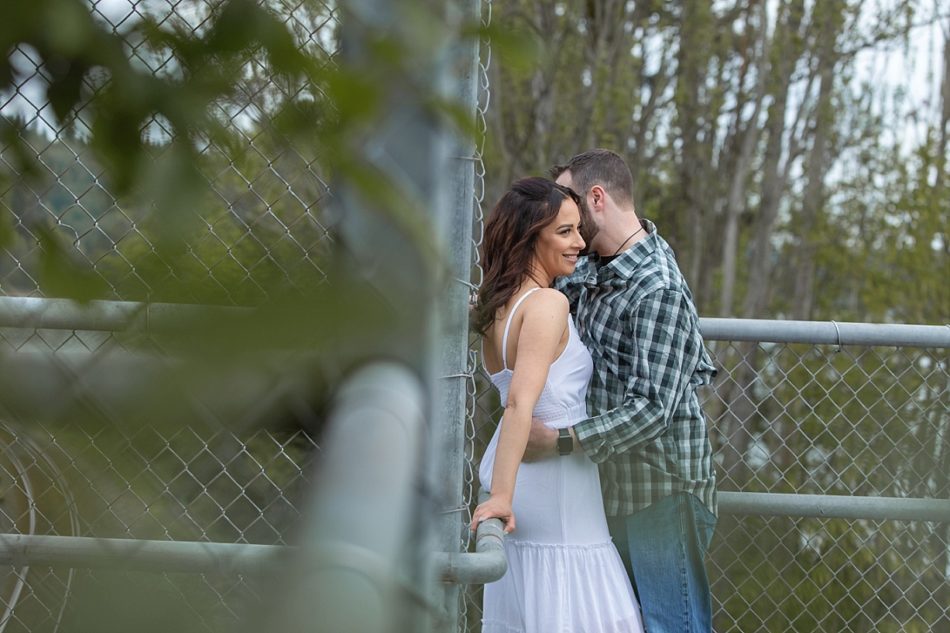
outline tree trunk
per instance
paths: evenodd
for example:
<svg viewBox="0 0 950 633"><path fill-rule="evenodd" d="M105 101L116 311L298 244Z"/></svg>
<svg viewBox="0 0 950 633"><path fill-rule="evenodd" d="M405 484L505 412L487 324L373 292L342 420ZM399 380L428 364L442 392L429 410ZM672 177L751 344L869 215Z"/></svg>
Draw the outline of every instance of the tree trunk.
<svg viewBox="0 0 950 633"><path fill-rule="evenodd" d="M673 231L672 239L679 242L677 251L686 256L688 263L686 270L688 279L694 283L698 280L702 254L701 250L706 202L709 198L709 193L706 189L708 163L704 146L709 140L704 133L703 124L708 115L701 100L701 91L707 79L707 69L710 63L708 53L712 47L713 19L710 5L703 2L687 2L682 5L680 25L681 38L677 59L677 81L675 93L677 116L677 124L682 147L679 169L681 184L682 206Z"/></svg>
<svg viewBox="0 0 950 633"><path fill-rule="evenodd" d="M942 195L946 185L948 141L950 143L950 19L948 19L945 31L945 35L944 58L944 69L942 81L942 107L938 132L937 165L936 181L934 189L935 199L938 203L943 199ZM950 236L946 236L944 242L950 241Z"/></svg>
<svg viewBox="0 0 950 633"><path fill-rule="evenodd" d="M772 232L784 192L789 159L783 164L781 159L785 150L786 116L792 75L802 52L797 36L804 16L804 4L802 0L794 0L781 5L776 21L776 27L768 57L770 64L764 75L768 80L767 87L772 97L767 119L767 140L763 168L764 172L761 198L750 265L749 287L745 300L744 312L746 317L761 316L767 306L772 250ZM724 432L730 434L738 444L730 451L723 454L724 467L729 475L736 478L745 476L742 463L752 439L751 433L741 428L747 425L753 411L752 404L748 396L761 363L761 352L754 343L737 343L729 361L734 367L730 382L725 383L723 398L727 405L727 414L723 416Z"/></svg>
<svg viewBox="0 0 950 633"><path fill-rule="evenodd" d="M934 203L939 205L944 199L946 183L948 138L950 135L950 37L946 37L944 49L944 71L942 81L942 109L938 133L937 164L937 173L934 191ZM950 423L946 415L938 415L934 427L936 473L935 494L942 498L950 498ZM943 573L944 579L934 597L938 604L950 604L950 523L944 527L942 540L935 534L933 540L937 554L935 564L938 574ZM943 239L945 251L950 252L950 236L945 234ZM945 33L950 33L950 20L948 20Z"/></svg>
<svg viewBox="0 0 950 633"><path fill-rule="evenodd" d="M723 238L722 271L722 282L719 305L719 315L724 316L733 316L734 291L736 280L739 234L739 217L744 207L743 202L754 151L760 134L759 119L765 94L767 70L767 34L768 24L766 3L761 3L757 39L759 43L758 59L755 65L755 76L754 109L743 130L741 119L742 106L737 105L735 126L736 134L741 140L731 179L726 201ZM754 60L756 53L754 46L751 53Z"/></svg>
<svg viewBox="0 0 950 633"><path fill-rule="evenodd" d="M614 85L615 75L619 61L619 44L627 39L624 30L624 4L618 0L600 0L585 3L584 18L587 27L585 53L585 69L589 75L591 84L582 88L580 95L583 116L576 122L577 128L576 139L577 151L582 151L603 144L598 141L607 134L611 118L616 117L610 95ZM623 151L624 147L615 147L615 151Z"/></svg>
<svg viewBox="0 0 950 633"><path fill-rule="evenodd" d="M837 63L836 41L842 27L844 6L842 0L831 0L815 5L814 19L819 26L818 34L819 40L818 47L817 70L819 78L819 88L815 113L813 140L806 167L807 183L800 216L796 223L799 230L796 276L792 309L793 318L803 320L811 318L814 299L815 256L817 251L816 231L820 214L823 210L825 199L825 177L831 165L829 149L830 137L833 132L835 117L832 101L834 90L834 74Z"/></svg>

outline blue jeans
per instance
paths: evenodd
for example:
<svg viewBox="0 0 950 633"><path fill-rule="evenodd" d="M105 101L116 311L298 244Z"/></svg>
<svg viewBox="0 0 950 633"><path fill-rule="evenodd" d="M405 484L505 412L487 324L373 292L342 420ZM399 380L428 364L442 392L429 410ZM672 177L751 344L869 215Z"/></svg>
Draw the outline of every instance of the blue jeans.
<svg viewBox="0 0 950 633"><path fill-rule="evenodd" d="M608 517L608 525L615 544L623 560L640 603L646 633L708 633L712 630L710 588L704 564L704 558L716 525L716 518L693 494L675 493L627 517Z"/></svg>

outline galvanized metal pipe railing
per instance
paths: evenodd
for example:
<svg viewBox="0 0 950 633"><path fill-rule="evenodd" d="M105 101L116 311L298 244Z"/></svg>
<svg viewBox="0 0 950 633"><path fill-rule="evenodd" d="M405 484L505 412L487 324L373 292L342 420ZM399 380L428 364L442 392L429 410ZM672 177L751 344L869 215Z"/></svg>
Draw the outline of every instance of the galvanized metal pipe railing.
<svg viewBox="0 0 950 633"><path fill-rule="evenodd" d="M950 325L877 324L865 323L746 319L718 318L700 318L700 327L705 341L718 341L823 344L832 345L889 346L933 348L950 348Z"/></svg>
<svg viewBox="0 0 950 633"><path fill-rule="evenodd" d="M929 521L950 523L950 499L920 498L874 497L833 495L740 492L720 491L718 494L720 513L730 515L783 516L799 518L834 518L854 520L866 520Z"/></svg>
<svg viewBox="0 0 950 633"><path fill-rule="evenodd" d="M709 341L757 342L940 348L950 348L950 325L882 324L823 321L805 321L701 317L700 325L704 338ZM70 300L27 297L0 297L0 327L106 331L121 331L133 326L173 324L179 320L206 315L210 309L226 314L243 309L231 307L213 307L178 304L113 301L92 301L84 305Z"/></svg>
<svg viewBox="0 0 950 633"><path fill-rule="evenodd" d="M43 565L91 568L109 568L141 571L239 574L254 574L274 571L276 565L285 565L299 556L301 547L246 544L93 538L89 537L0 534L0 565ZM950 500L854 496L734 492L719 492L720 512L725 515L745 515L864 520L924 521L950 523ZM445 583L478 584L498 580L508 569L503 546L504 532L500 520L492 519L480 524L474 553L440 553L435 557L436 572ZM331 546L327 548L313 547L313 558L317 563L340 559L341 548Z"/></svg>
<svg viewBox="0 0 950 633"><path fill-rule="evenodd" d="M0 564L17 566L36 565L113 569L132 571L259 575L272 573L298 559L302 547L251 544L104 538L44 535L0 534ZM443 582L461 584L481 584L499 579L508 569L503 547L504 531L500 519L490 519L479 524L474 553L443 552L434 556L435 573ZM333 564L346 557L356 560L353 547L335 543L329 546L312 546L310 556L317 566ZM378 556L365 554L363 560L379 561ZM381 563L372 564L374 574L380 574ZM950 508L947 512L950 521Z"/></svg>
<svg viewBox="0 0 950 633"><path fill-rule="evenodd" d="M22 565L117 569L132 571L238 574L251 575L274 571L275 564L296 547L236 543L188 542L44 535L0 534L0 564L18 566Z"/></svg>
<svg viewBox="0 0 950 633"><path fill-rule="evenodd" d="M402 580L406 553L414 548L420 459L425 426L426 394L417 376L402 364L380 362L361 369L340 390L323 442L319 467L313 479L312 494L302 532L301 547L287 585L282 588L283 602L276 611L275 631L364 631L371 633L393 630L392 624L405 611L405 594L416 595L415 588Z"/></svg>
<svg viewBox="0 0 950 633"><path fill-rule="evenodd" d="M477 529L474 553L464 553L450 552L437 554L434 560L438 574L443 582L462 585L467 584L483 584L500 579L507 572L507 560L504 549L504 524L498 519L490 519L481 522ZM479 497L480 502L487 499L487 494L483 491Z"/></svg>
<svg viewBox="0 0 950 633"><path fill-rule="evenodd" d="M497 519L489 519L479 524L474 553L460 553L456 552L438 553L435 558L437 573L443 582L455 584L483 584L500 579L507 572L507 561L503 546L504 534L502 522Z"/></svg>

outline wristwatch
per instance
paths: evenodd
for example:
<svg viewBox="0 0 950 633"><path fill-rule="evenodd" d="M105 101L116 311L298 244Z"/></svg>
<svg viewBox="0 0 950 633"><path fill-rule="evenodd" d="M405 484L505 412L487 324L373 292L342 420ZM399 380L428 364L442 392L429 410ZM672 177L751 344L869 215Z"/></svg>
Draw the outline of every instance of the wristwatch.
<svg viewBox="0 0 950 633"><path fill-rule="evenodd" d="M558 455L563 456L570 455L573 451L573 439L568 429L566 428L560 428L558 431L557 445Z"/></svg>

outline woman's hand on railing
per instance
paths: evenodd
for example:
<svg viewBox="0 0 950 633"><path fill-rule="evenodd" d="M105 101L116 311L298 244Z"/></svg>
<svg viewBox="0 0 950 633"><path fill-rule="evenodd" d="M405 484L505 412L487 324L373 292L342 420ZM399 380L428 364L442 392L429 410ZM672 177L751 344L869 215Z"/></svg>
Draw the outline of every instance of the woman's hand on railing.
<svg viewBox="0 0 950 633"><path fill-rule="evenodd" d="M470 529L474 532L482 521L492 518L499 518L504 524L504 532L508 534L514 531L516 526L516 520L512 509L510 500L494 496L491 497L477 506L474 512Z"/></svg>

